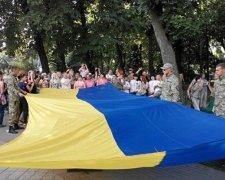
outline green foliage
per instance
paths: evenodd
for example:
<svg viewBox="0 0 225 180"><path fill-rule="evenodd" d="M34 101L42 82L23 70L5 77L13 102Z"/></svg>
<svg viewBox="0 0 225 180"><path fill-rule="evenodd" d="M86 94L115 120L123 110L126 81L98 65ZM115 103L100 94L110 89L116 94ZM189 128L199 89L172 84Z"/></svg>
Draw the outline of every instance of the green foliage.
<svg viewBox="0 0 225 180"><path fill-rule="evenodd" d="M136 70L140 68L141 67L143 67L143 60L141 55L142 47L135 44L136 45L133 45L131 53L130 52L129 62L128 66L131 67L132 67Z"/></svg>
<svg viewBox="0 0 225 180"><path fill-rule="evenodd" d="M151 27L151 20L148 11L155 10L161 18L162 23L165 29L167 35L175 48L181 46L182 53L181 65L191 61L195 64L198 64L200 68L206 68L207 64L212 65L216 58L221 58L224 56L223 51L217 51L217 57L213 58L208 47L210 42L217 42L224 48L225 38L225 0L195 0L191 1L187 0L175 0L171 1L165 0L114 0L110 1L102 0L80 0L76 1L66 0L23 0L15 1L1 0L0 7L0 34L1 44L5 43L7 46L1 49L5 49L8 55L21 57L25 66L30 66L31 59L36 59L37 55L34 37L38 31L43 39L45 49L50 65L54 71L63 65L64 56L67 62L70 66L78 66L83 62L87 63L91 67L101 66L104 70L115 69L122 64L127 68L129 66L141 66L148 67L149 49L150 45L148 31ZM161 61L159 49L154 46L152 55L156 71ZM119 44L122 52L122 62L120 62L116 44ZM134 45L141 46L141 50L133 47Z"/></svg>
<svg viewBox="0 0 225 180"><path fill-rule="evenodd" d="M23 70L27 71L33 69L35 69L34 62L33 58L30 58L22 56L18 56L15 58L10 59L10 61L8 65L8 67L14 65L15 65L22 69Z"/></svg>
<svg viewBox="0 0 225 180"><path fill-rule="evenodd" d="M0 71L6 71L9 67L10 63L12 60L12 58L11 58L4 53L6 52L1 52L0 55Z"/></svg>

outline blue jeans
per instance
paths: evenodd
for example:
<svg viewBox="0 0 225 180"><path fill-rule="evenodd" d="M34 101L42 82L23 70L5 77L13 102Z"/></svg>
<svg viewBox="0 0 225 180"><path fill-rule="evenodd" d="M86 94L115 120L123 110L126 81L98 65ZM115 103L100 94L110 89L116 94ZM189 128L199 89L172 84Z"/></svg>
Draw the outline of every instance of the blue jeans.
<svg viewBox="0 0 225 180"><path fill-rule="evenodd" d="M4 116L4 106L0 104L0 125L2 125Z"/></svg>

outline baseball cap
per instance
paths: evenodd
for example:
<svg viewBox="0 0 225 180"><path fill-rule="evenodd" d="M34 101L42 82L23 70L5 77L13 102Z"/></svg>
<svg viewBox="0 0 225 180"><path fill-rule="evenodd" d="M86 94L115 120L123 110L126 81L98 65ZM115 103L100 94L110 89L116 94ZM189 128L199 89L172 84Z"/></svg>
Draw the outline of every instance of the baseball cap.
<svg viewBox="0 0 225 180"><path fill-rule="evenodd" d="M164 66L160 68L163 69L167 69L172 68L173 70L173 65L170 63L166 63L163 65Z"/></svg>

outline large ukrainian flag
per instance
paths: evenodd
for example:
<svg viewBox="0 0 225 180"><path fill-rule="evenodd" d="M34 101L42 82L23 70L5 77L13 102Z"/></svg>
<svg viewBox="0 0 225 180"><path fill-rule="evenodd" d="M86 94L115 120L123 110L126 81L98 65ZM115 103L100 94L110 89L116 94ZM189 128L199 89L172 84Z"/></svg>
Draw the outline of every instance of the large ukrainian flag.
<svg viewBox="0 0 225 180"><path fill-rule="evenodd" d="M116 89L112 85L108 84L99 87L84 89L79 91L75 90L42 89L41 94L35 95L30 95L26 97L29 105L29 122L25 131L17 138L11 142L0 147L0 167L7 167L34 168L53 168L57 169L76 168L99 169L123 169L143 167L167 166L206 161L225 158L225 119L199 112L176 103L162 101L155 99L144 97L140 97L126 94Z"/></svg>

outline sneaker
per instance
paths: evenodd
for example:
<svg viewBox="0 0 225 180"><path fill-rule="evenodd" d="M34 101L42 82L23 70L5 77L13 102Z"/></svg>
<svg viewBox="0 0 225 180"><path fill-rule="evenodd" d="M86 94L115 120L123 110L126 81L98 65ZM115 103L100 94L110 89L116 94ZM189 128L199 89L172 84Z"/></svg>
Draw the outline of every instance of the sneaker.
<svg viewBox="0 0 225 180"><path fill-rule="evenodd" d="M0 128L5 127L6 127L6 125L2 125L1 123Z"/></svg>

